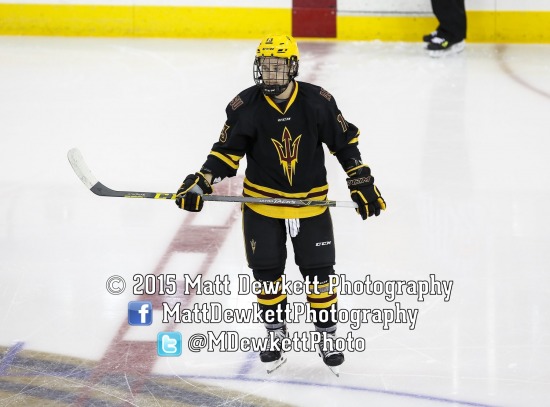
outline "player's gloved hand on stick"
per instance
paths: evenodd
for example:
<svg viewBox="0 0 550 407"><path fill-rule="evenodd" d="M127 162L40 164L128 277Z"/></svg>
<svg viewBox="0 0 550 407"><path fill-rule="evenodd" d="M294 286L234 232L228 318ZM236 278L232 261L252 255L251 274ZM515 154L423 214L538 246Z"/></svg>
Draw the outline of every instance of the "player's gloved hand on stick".
<svg viewBox="0 0 550 407"><path fill-rule="evenodd" d="M372 215L379 216L381 211L386 209L386 204L378 189L374 184L374 179L370 174L370 167L362 165L358 168L354 168L354 171L348 171L348 174L352 173L353 175L347 179L348 189L349 187L352 200L357 203L358 207L355 211L362 216L363 221Z"/></svg>
<svg viewBox="0 0 550 407"><path fill-rule="evenodd" d="M193 212L198 212L202 210L204 202L202 195L205 194L211 194L213 191L211 186L202 173L198 172L197 173L188 175L183 182L177 192L177 197L175 201L177 206L185 210Z"/></svg>

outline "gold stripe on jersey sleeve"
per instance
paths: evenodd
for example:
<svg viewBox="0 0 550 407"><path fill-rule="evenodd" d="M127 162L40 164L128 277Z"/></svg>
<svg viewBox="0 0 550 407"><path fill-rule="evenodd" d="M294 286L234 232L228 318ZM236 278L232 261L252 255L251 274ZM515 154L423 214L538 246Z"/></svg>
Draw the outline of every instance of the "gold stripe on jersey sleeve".
<svg viewBox="0 0 550 407"><path fill-rule="evenodd" d="M347 170L346 172L348 173L353 172L359 169L360 168L366 166L364 165L361 165L354 167Z"/></svg>
<svg viewBox="0 0 550 407"><path fill-rule="evenodd" d="M234 155L220 153L212 150L209 154L214 156L222 161L229 166L234 169L238 169L239 165L239 162L242 157L241 157Z"/></svg>
<svg viewBox="0 0 550 407"><path fill-rule="evenodd" d="M350 177L352 177L356 175L357 171L361 168L369 168L368 165L364 164L357 166L350 169L346 170L347 175Z"/></svg>
<svg viewBox="0 0 550 407"><path fill-rule="evenodd" d="M359 129L355 137L348 142L348 144L351 144L358 143L358 139L360 135L360 131Z"/></svg>
<svg viewBox="0 0 550 407"><path fill-rule="evenodd" d="M358 131L355 137L348 141L348 145L355 144L359 143L358 142L358 140L360 133L360 131ZM336 152L329 149L330 154L335 155L336 153Z"/></svg>

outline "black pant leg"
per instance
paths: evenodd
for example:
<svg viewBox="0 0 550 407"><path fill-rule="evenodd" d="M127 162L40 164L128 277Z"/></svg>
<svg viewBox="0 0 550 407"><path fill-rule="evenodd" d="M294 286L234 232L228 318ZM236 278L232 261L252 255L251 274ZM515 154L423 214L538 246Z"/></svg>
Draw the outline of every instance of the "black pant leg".
<svg viewBox="0 0 550 407"><path fill-rule="evenodd" d="M297 236L292 239L295 255L295 262L301 268L309 269L331 266L335 265L335 250L332 220L328 208L323 214L313 217L300 219L300 230Z"/></svg>
<svg viewBox="0 0 550 407"><path fill-rule="evenodd" d="M295 255L295 260L304 279L308 278L311 283L317 278L319 293L312 293L307 295L307 300L315 315L315 326L317 331L335 332L337 321L336 317L337 305L337 293L328 291L329 276L334 274L335 250L333 228L330 213L328 208L323 214L309 218L300 219L300 230L297 236L292 239Z"/></svg>
<svg viewBox="0 0 550 407"><path fill-rule="evenodd" d="M286 230L284 220L266 217L257 213L245 206L243 210L243 229L244 241L248 266L253 270L257 271L275 269L281 269L281 275L286 262L287 253L286 248Z"/></svg>
<svg viewBox="0 0 550 407"><path fill-rule="evenodd" d="M274 282L280 280L284 272L287 254L286 247L286 231L284 220L265 217L245 206L243 210L243 235L248 265L252 270L255 281ZM280 288L277 293L263 293L256 295L264 324L269 329L277 329L284 326L286 318L287 295L282 293L282 287L279 283Z"/></svg>
<svg viewBox="0 0 550 407"><path fill-rule="evenodd" d="M439 23L437 30L442 36L450 42L459 42L466 38L467 22L465 7L465 0L431 0L432 5L432 9Z"/></svg>

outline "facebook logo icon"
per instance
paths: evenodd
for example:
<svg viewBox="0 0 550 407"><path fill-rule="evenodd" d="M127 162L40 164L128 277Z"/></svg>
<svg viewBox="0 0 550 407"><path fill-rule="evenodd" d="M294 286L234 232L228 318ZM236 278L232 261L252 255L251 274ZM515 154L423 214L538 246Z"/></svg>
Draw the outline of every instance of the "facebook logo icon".
<svg viewBox="0 0 550 407"><path fill-rule="evenodd" d="M128 304L128 321L129 325L136 326L144 326L152 324L152 302L148 301L130 301Z"/></svg>

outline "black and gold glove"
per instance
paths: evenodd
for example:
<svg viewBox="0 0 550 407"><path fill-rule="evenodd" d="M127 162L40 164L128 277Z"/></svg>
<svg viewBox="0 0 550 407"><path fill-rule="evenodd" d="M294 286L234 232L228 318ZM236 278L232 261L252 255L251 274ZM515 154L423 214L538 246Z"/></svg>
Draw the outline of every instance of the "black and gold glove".
<svg viewBox="0 0 550 407"><path fill-rule="evenodd" d="M346 171L350 176L347 180L348 187L350 190L352 200L357 203L358 207L355 211L362 216L363 221L372 215L379 216L381 211L386 209L386 204L378 189L374 184L374 179L371 175L369 167L363 164L358 160L354 160L353 165L347 168Z"/></svg>
<svg viewBox="0 0 550 407"><path fill-rule="evenodd" d="M198 212L202 210L204 202L202 195L205 194L211 194L213 191L211 186L202 173L198 172L197 173L188 175L180 187L177 192L177 197L175 201L177 206L185 210L193 212Z"/></svg>

